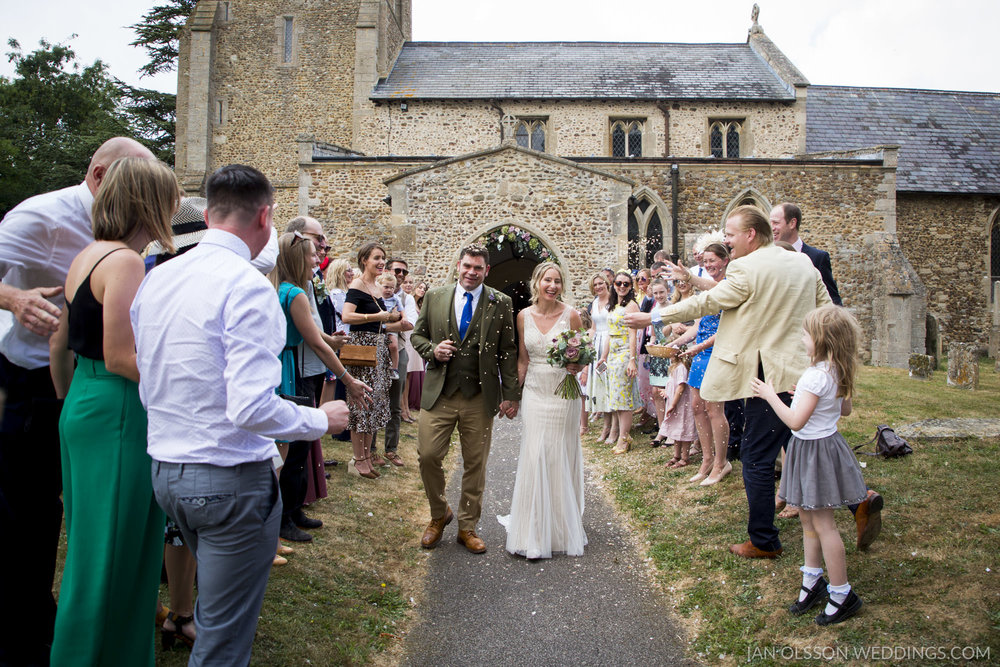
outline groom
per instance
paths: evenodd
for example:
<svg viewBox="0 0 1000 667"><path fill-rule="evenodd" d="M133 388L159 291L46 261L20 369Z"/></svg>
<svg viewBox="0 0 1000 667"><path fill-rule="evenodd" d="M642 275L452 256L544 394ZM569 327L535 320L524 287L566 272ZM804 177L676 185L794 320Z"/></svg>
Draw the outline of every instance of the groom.
<svg viewBox="0 0 1000 667"><path fill-rule="evenodd" d="M455 517L445 498L446 482L441 463L448 452L451 437L457 425L461 444L464 469L458 518L458 542L477 555L486 551L485 543L475 532L480 516L487 461L491 443L493 418L497 413L512 418L517 415L521 391L517 381L517 355L511 299L505 295L482 284L489 270L489 254L484 246L472 245L462 249L457 266L458 284L429 290L411 337L412 346L428 363L422 394L418 436L418 454L421 476L429 502L432 518L421 539L421 547L432 548L440 541L445 527Z"/></svg>

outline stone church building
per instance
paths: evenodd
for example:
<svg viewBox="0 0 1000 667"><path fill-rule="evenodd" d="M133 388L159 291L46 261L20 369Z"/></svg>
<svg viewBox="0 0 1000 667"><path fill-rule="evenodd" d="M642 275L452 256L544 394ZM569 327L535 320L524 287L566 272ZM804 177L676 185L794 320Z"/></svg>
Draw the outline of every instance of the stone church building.
<svg viewBox="0 0 1000 667"><path fill-rule="evenodd" d="M814 86L767 37L754 16L745 42L715 44L554 42L538 43L412 42L410 0L201 0L182 31L178 80L176 170L189 194L200 193L211 171L230 162L250 163L268 174L277 189L279 227L299 213L323 222L336 255L350 257L366 240L379 240L433 285L450 280L459 249L472 241L487 240L493 261L488 284L515 293L538 260L551 256L569 271L571 301L586 300L591 275L600 268L648 265L657 248L685 256L693 237L721 226L732 208L748 202L766 211L779 202L794 201L803 209L802 237L830 253L841 294L867 331L867 357L874 364L904 366L911 351L938 354L950 341L986 345L993 321L990 285L1000 274L1000 94Z"/></svg>

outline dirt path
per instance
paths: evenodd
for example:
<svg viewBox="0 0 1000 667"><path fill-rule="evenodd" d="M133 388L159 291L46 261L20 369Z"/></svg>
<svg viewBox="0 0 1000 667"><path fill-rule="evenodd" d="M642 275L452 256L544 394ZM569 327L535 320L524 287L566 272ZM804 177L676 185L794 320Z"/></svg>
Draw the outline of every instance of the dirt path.
<svg viewBox="0 0 1000 667"><path fill-rule="evenodd" d="M496 421L479 533L489 547L486 555L472 555L456 542L457 523L449 525L439 546L430 554L428 596L418 614L420 620L406 639L403 666L483 665L671 665L684 663L682 643L662 596L654 590L620 520L599 489L593 487L588 469L584 523L590 541L584 557L559 556L546 561L527 561L504 551L505 533L495 516L509 512L522 424L520 419ZM461 466L447 487L451 505L458 506Z"/></svg>

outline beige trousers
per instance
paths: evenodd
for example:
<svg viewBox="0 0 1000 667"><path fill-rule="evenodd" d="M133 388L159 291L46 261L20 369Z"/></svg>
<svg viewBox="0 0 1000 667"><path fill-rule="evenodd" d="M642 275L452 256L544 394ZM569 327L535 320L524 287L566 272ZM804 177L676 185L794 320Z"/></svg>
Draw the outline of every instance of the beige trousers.
<svg viewBox="0 0 1000 667"><path fill-rule="evenodd" d="M481 515L482 499L486 478L486 465L491 444L493 415L484 410L482 393L468 399L459 391L449 397L440 397L431 409L421 411L419 418L418 441L418 458L421 476L429 502L432 518L442 518L447 511L446 484L442 463L449 450L451 438L457 425L464 464L460 504L456 511L459 529L468 531L475 530Z"/></svg>

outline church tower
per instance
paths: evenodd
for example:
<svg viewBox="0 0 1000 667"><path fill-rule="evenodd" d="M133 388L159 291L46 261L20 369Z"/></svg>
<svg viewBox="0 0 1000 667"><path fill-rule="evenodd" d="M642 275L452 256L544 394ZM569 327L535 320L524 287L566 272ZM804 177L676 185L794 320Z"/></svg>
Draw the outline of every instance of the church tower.
<svg viewBox="0 0 1000 667"><path fill-rule="evenodd" d="M249 164L266 173L278 191L278 202L295 203L298 184L298 136L307 135L349 151L354 145L362 117L372 114L373 104L367 99L378 79L387 75L404 42L411 39L411 0L200 0L182 31L179 43L176 171L187 194L202 194L206 177L219 167L234 162Z"/></svg>

